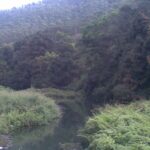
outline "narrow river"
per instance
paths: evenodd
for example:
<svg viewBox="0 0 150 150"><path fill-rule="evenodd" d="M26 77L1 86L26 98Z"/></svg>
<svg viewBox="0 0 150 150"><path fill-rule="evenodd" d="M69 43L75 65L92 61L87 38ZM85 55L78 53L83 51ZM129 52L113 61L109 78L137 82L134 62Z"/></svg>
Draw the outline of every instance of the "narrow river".
<svg viewBox="0 0 150 150"><path fill-rule="evenodd" d="M23 132L20 132L12 137L12 146L7 150L60 150L61 145L68 143L76 143L78 140L77 136L78 132L78 130L82 127L84 123L85 117L84 115L80 115L71 111L70 109L65 109L63 116L57 127L53 127L53 125L50 125L50 127L38 128L40 129L32 130L27 130Z"/></svg>

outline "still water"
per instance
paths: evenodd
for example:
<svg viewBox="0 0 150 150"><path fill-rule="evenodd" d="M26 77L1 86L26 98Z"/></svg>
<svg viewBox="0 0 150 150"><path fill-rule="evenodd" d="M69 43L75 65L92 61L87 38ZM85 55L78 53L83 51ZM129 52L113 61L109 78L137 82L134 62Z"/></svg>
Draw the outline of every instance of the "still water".
<svg viewBox="0 0 150 150"><path fill-rule="evenodd" d="M77 139L77 135L78 131L82 126L84 122L84 117L78 114L75 114L71 112L67 111L66 110L61 120L57 126L57 128L55 125L51 125L47 127L41 128L34 130L29 130L22 132L19 133L13 136L12 143L12 147L11 147L7 150L60 150L60 145L66 143L71 143L76 141Z"/></svg>

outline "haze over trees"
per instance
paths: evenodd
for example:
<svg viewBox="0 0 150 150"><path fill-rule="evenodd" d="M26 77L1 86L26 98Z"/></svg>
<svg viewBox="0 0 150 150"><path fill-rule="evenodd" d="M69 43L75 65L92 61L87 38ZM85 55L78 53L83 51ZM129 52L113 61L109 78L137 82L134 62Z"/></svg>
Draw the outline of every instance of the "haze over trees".
<svg viewBox="0 0 150 150"><path fill-rule="evenodd" d="M35 33L42 30L42 31L48 29L46 28L61 26L61 27L70 28L75 31L78 32L82 25L86 25L86 23L87 23L97 16L97 14L104 14L108 11L110 11L114 8L118 8L121 4L125 2L126 0L93 0L75 0L77 1L71 0L44 0L38 4L32 4L22 7L24 8L17 9L13 8L12 10L4 11L0 11L0 45L7 43L16 41L27 36Z"/></svg>
<svg viewBox="0 0 150 150"><path fill-rule="evenodd" d="M54 0L43 0L42 2L25 6L22 8L4 11L0 11L0 85L11 88L14 90L35 90L50 97L50 105L46 96L45 104L38 104L43 108L34 108L42 112L42 119L46 115L46 123L50 123L48 114L52 114L52 106L54 106L56 116L60 116L59 107L51 102L51 97L57 98L56 103L70 110L74 110L78 111L77 106L84 104L85 107L90 107L90 109L108 104L126 104L133 103L127 106L106 106L106 109L98 111L95 116L90 118L87 122L81 136L88 142L84 146L90 150L119 150L132 149L148 150L149 146L149 138L147 134L149 121L149 102L141 100L150 98L150 0ZM4 96L10 102L9 92L3 90L0 94L0 103L4 104ZM18 102L18 92L12 91L13 98L14 103ZM37 96L37 101L41 95L35 95L33 91L33 97L27 91L27 95L31 96L29 99L33 99ZM136 140L142 139L143 135L146 140L141 140L142 144L136 145ZM7 132L11 131L11 124L5 122L8 126ZM28 99L24 99L24 94L22 93L24 101L28 104ZM36 123L43 122L38 117ZM22 119L19 127L24 123ZM124 127L129 128L129 130L123 130ZM143 102L134 102L136 99ZM128 138L133 140L130 144ZM120 120L117 120L119 115L121 115ZM14 129L16 125L14 119ZM142 134L142 124L144 128ZM71 93L80 93L78 94L69 94ZM0 123L0 131L2 130ZM31 123L33 118L31 116ZM135 133L134 137L131 135ZM66 95L64 93L68 91Z"/></svg>
<svg viewBox="0 0 150 150"><path fill-rule="evenodd" d="M102 97L104 103L107 102L120 101L125 102L144 95L148 96L149 82L149 40L149 12L148 1L140 1L135 4L134 2L122 7L118 12L119 6L125 2L120 0L120 3L108 1L104 2L94 0L96 1L76 1L78 2L70 1L45 1L42 3L30 5L20 9L12 10L7 12L3 11L0 13L13 16L13 11L15 17L11 16L10 22L14 25L13 18L17 20L15 13L22 16L22 21L21 21L27 31L27 33L32 35L16 42L12 43L14 39L12 36L6 36L12 38L11 43L6 44L1 48L0 53L1 60L0 67L2 70L0 74L0 83L5 86L9 86L15 89L24 89L32 87L42 88L43 87L52 87L63 88L72 85L72 88L82 89L87 97L92 102L101 103L98 97ZM43 23L34 22L34 19L28 19L25 17L33 17L39 21L43 21L47 26L44 32ZM39 26L38 30L41 29L38 33L32 34L35 28L34 25ZM24 37L21 27L13 26L21 31L21 37ZM52 11L48 12L49 6L54 12L55 16L54 17ZM15 31L14 35L20 33L16 30L11 28L12 31ZM47 19L55 25L50 26ZM8 23L8 21L4 20L0 23ZM1 28L2 33L8 31ZM33 28L28 28L26 25L31 25ZM91 11L85 10L86 8L91 9ZM60 21L58 26L56 21ZM6 42L7 40L2 36L1 36ZM47 17L43 20L42 16ZM31 13L30 11L35 11L35 13ZM7 25L2 27L8 28ZM60 10L61 6L64 10ZM25 25L23 21L27 21ZM64 11L71 11L67 13ZM19 15L17 19L21 18ZM64 21L68 18L67 22ZM33 31L31 33L29 29ZM66 14L65 16L62 12Z"/></svg>

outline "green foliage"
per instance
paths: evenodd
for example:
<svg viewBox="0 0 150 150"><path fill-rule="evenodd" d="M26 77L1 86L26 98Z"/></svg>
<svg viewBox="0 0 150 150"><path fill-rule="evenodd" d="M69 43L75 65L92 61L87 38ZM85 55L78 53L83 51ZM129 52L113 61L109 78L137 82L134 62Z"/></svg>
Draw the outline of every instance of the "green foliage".
<svg viewBox="0 0 150 150"><path fill-rule="evenodd" d="M147 6L149 2L147 0L139 3L136 7L130 6L126 6L122 7L118 13L109 15L103 18L101 17L92 23L84 30L82 40L82 58L85 57L85 70L82 75L84 79L82 82L81 90L82 88L87 98L91 103L99 103L97 104L106 103L112 103L118 101L125 103L137 98L140 97L139 91L145 89L149 89L150 85L150 80L149 76L150 74L149 51L149 35L150 17L149 8L145 6ZM101 97L101 99L98 98Z"/></svg>
<svg viewBox="0 0 150 150"><path fill-rule="evenodd" d="M103 16L99 16L91 23L90 21L90 24L86 26L83 30L83 41L87 43L86 44L92 44L90 43L94 42L94 40L100 36L104 35L103 34L100 30L100 33L99 30L96 29L100 28L105 24L109 22L110 19L111 21L111 18L118 15L118 11L117 13L118 10L114 11L112 11L107 14L101 15ZM89 40L89 43L88 42Z"/></svg>
<svg viewBox="0 0 150 150"><path fill-rule="evenodd" d="M43 0L43 1L37 4L31 4L19 9L15 9L4 11L0 11L0 45L3 45L4 43L8 43L17 41L24 38L25 37L33 34L37 32L42 31L48 28L59 26L64 26L62 27L69 28L74 32L78 32L81 26L85 25L87 23L93 18L94 18L96 14L100 12L100 14L104 13L116 7L118 8L123 2L128 0L113 0L113 3L109 0L76 0L77 1L69 0Z"/></svg>
<svg viewBox="0 0 150 150"><path fill-rule="evenodd" d="M2 62L0 65L0 69L3 70L0 74L0 84L2 85L11 87L15 89L24 89L32 87L41 88L46 88L51 86L54 87L63 87L69 85L73 81L76 76L77 72L77 66L74 61L74 56L75 50L72 45L74 42L73 38L69 32L69 31L59 28L55 28L40 32L15 43L11 47L7 47L1 48L0 54L0 58Z"/></svg>
<svg viewBox="0 0 150 150"><path fill-rule="evenodd" d="M87 114L87 110L85 106L85 102L83 96L79 91L75 91L66 89L62 89L48 88L44 89L44 88L42 89L32 89L30 90L35 91L43 94L47 97L49 97L55 100L56 104L61 105L63 107L65 107L65 110L68 111L68 112L70 116L76 113L75 118L78 118L76 119L83 117L81 118L85 118L86 114ZM84 121L83 119L82 121Z"/></svg>
<svg viewBox="0 0 150 150"><path fill-rule="evenodd" d="M21 41L9 44L4 44L0 49L0 85L8 86L16 90L31 88L46 88L50 87L57 88L64 88L68 87L74 89L78 88L84 92L86 99L93 103L112 103L118 101L125 103L130 101L134 98L140 98L139 94L142 89L144 94L150 87L150 72L149 31L150 21L149 23L150 14L147 0L142 1L138 0L136 4L128 0L79 0L75 1L71 0L53 1L49 0L45 0L41 3L27 6L21 9L12 10L7 12L1 12L0 17L6 25L2 25L0 20L0 27L6 27L6 30L2 28L7 34L7 26L8 20L13 21L12 25L15 29L11 28L15 36L20 32L16 31L16 27L22 33L21 35L16 37ZM119 12L118 8L123 4L131 3L130 5L122 7ZM88 22L88 26L83 30L83 34L81 38L81 30ZM24 32L32 35L24 37ZM2 36L3 40L7 42L12 39L7 40ZM8 38L13 36L5 34ZM16 21L20 25L19 28L16 24ZM22 19L20 24L20 14ZM22 26L24 27L22 31Z"/></svg>
<svg viewBox="0 0 150 150"><path fill-rule="evenodd" d="M29 91L21 91L19 92L5 89L1 89L0 92L0 106L1 104L0 113L0 133L9 133L16 130L24 128L30 128L34 127L48 124L54 121L58 118L60 114L58 106L54 103L51 99L37 93Z"/></svg>
<svg viewBox="0 0 150 150"><path fill-rule="evenodd" d="M83 137L87 139L89 143L88 149L91 150L149 150L150 148L150 101L143 101L141 102L136 102L131 104L127 106L106 106L106 108L97 113L87 121L86 125L82 132L83 136Z"/></svg>
<svg viewBox="0 0 150 150"><path fill-rule="evenodd" d="M72 90L64 89L49 88L45 88L41 89L31 89L31 90L42 93L43 94L47 97L50 97L56 100L62 101L65 100L63 101L75 99L76 97L80 97L81 95L80 93Z"/></svg>
<svg viewBox="0 0 150 150"><path fill-rule="evenodd" d="M77 50L76 45L77 41L80 37L80 29L87 23L98 15L102 15L110 11L114 8L119 8L124 2L124 0L116 0L112 3L111 1L96 0L83 0L71 1L65 0L61 1L57 0L56 1L50 0L43 0L41 3L28 5L25 7L18 9L14 9L7 11L0 11L0 48L0 70L2 70L0 74L0 85L8 86L15 89L26 89L31 87L42 88L52 87L56 88L60 88L65 87L71 84L76 82L79 78L80 70L79 72L80 64L76 63L78 59L76 55ZM106 20L104 16L102 20Z"/></svg>

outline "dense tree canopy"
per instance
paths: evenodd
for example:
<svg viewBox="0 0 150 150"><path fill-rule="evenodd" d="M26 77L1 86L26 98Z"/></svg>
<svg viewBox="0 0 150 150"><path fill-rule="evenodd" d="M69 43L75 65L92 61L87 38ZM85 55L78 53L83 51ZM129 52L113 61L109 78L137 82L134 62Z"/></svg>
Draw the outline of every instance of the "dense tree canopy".
<svg viewBox="0 0 150 150"><path fill-rule="evenodd" d="M0 50L0 84L17 89L23 89L31 87L41 88L48 87L54 87L61 88L68 87L75 88L77 87L85 93L87 99L92 103L103 103L120 101L123 102L127 102L134 98L138 98L141 96L149 96L150 72L150 14L149 7L150 3L148 0L138 1L129 4L129 1L125 0L119 1L101 1L97 0L91 1L87 0L69 1L71 0L54 1L46 0L41 3L29 5L21 9L14 9L10 11L4 11L0 12L0 32L0 38L4 39L0 41L3 45ZM128 3L128 5L123 6L118 12L119 6L124 3ZM5 21L7 17L9 21ZM6 35L7 39L2 35ZM11 34L17 37L16 39ZM9 22L11 26L8 26Z"/></svg>
<svg viewBox="0 0 150 150"><path fill-rule="evenodd" d="M138 98L137 91L145 91L149 88L150 79L149 77L150 73L149 52L149 39L150 35L149 33L150 21L150 17L149 10L146 3L150 3L147 1L141 3L135 8L127 6L122 7L119 13L114 13L101 19L88 26L84 31L82 41L84 46L83 50L86 54L87 60L87 68L83 86L85 92L90 100L95 100L95 102L101 103L110 101L111 102L118 100L119 101L125 102L134 98Z"/></svg>
<svg viewBox="0 0 150 150"><path fill-rule="evenodd" d="M78 32L82 25L84 25L97 16L97 13L102 15L108 11L112 10L114 7L117 8L123 3L128 0L91 0L43 0L43 1L37 4L31 4L19 9L14 8L11 10L4 11L0 11L0 46L5 44L6 43L13 42L22 39L27 36L35 33L42 30L46 30L47 28L59 26L60 27L64 26L68 28L73 28L72 30Z"/></svg>
<svg viewBox="0 0 150 150"><path fill-rule="evenodd" d="M1 68L4 68L1 74L1 84L17 89L22 89L32 87L30 86L38 87L38 88L51 86L56 87L63 87L68 85L73 79L76 75L76 66L73 60L75 50L73 46L74 42L71 36L61 29L55 28L57 29L47 30L43 32L40 32L19 42L17 42L10 47L6 46L8 47L1 48L1 59L2 61L0 65Z"/></svg>

